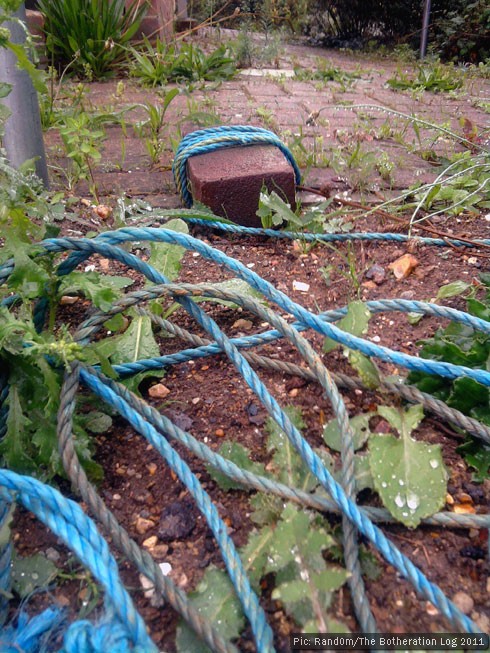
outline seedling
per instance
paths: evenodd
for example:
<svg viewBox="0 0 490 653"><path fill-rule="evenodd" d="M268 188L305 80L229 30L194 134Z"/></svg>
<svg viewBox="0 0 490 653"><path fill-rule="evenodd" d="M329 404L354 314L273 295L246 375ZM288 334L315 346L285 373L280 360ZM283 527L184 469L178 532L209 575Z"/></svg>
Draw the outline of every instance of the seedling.
<svg viewBox="0 0 490 653"><path fill-rule="evenodd" d="M158 103L147 102L144 104L139 105L146 113L146 119L138 122L134 125L135 133L143 139L148 153L153 164L158 162L165 146L162 136L166 126L165 119L165 115L168 108L173 99L179 94L179 90L175 88L166 93L162 101Z"/></svg>

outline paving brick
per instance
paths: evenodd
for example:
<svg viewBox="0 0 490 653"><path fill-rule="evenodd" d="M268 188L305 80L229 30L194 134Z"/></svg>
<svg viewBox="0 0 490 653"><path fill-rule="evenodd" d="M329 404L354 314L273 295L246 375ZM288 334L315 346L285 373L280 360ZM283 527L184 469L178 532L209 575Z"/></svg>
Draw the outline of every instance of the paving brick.
<svg viewBox="0 0 490 653"><path fill-rule="evenodd" d="M274 190L295 208L295 186L294 171L280 150L274 146L253 145L253 146L229 148L191 157L188 161L188 172L193 198L211 208L214 213L232 220L239 224L247 226L261 226L260 218L256 216L261 188L265 185L270 191Z"/></svg>

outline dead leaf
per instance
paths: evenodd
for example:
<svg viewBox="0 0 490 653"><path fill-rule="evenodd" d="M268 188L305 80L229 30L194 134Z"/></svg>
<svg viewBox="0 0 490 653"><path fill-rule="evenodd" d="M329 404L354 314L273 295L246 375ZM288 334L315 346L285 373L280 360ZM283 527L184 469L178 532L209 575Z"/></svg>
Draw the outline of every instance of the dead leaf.
<svg viewBox="0 0 490 653"><path fill-rule="evenodd" d="M394 275L397 280L400 280L408 277L418 264L418 260L411 254L406 253L387 266L392 270Z"/></svg>

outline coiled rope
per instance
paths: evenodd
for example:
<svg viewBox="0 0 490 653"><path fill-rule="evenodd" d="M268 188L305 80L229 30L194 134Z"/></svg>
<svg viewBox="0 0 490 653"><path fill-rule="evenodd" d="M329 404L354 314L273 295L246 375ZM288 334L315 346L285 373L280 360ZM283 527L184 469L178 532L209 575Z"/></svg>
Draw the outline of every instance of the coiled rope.
<svg viewBox="0 0 490 653"><path fill-rule="evenodd" d="M263 128L252 126L241 126L227 126L213 127L192 132L185 136L180 142L175 155L172 169L176 186L185 206L190 207L192 203L192 196L187 173L187 162L190 157L215 151L221 149L240 146L267 145L274 145L284 154L294 171L296 184L300 184L301 174L293 155L276 134Z"/></svg>
<svg viewBox="0 0 490 653"><path fill-rule="evenodd" d="M86 621L78 621L69 626L64 637L63 653L104 653L108 651L156 653L157 649L147 634L145 624L135 609L132 601L120 580L117 565L106 543L97 530L95 525L84 513L78 504L64 497L55 489L34 479L5 470L0 470L0 500L6 504L20 502L50 528L92 573L95 578L105 589L105 615L96 625ZM0 636L0 651L4 647L17 646L19 636L24 636L29 624L24 624L24 634L8 628ZM51 627L55 615L50 609L42 619L38 619L38 629L43 624Z"/></svg>

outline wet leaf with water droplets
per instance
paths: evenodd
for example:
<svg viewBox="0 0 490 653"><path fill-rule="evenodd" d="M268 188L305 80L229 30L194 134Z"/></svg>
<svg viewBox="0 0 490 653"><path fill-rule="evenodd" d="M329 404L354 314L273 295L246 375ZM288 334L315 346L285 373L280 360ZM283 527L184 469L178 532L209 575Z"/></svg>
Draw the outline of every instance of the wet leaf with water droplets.
<svg viewBox="0 0 490 653"><path fill-rule="evenodd" d="M441 451L439 445L429 445L415 440L410 436L411 432L421 421L423 414L420 406L414 406L405 411L401 411L380 407L379 413L392 424L400 434L399 438L392 435L380 434L373 434L369 441L369 459L375 487L385 506L394 517L409 527L416 527L422 519L432 515L444 506L446 494L447 474L442 459Z"/></svg>

